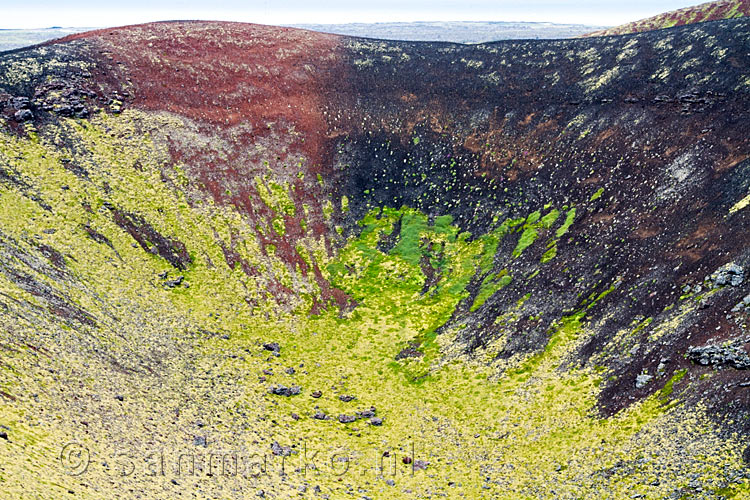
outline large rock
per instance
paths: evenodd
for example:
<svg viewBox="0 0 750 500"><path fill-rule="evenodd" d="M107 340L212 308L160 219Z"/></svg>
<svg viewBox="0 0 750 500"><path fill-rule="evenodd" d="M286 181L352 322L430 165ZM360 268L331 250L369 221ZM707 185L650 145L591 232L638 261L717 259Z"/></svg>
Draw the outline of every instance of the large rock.
<svg viewBox="0 0 750 500"><path fill-rule="evenodd" d="M739 286L744 280L744 271L742 267L734 263L729 263L717 269L709 278L710 283L711 281L712 288L716 288L728 285Z"/></svg>
<svg viewBox="0 0 750 500"><path fill-rule="evenodd" d="M690 360L704 366L729 366L741 370L750 369L750 357L744 349L739 345L734 344L724 345L725 346L713 345L694 347L689 348L687 355Z"/></svg>

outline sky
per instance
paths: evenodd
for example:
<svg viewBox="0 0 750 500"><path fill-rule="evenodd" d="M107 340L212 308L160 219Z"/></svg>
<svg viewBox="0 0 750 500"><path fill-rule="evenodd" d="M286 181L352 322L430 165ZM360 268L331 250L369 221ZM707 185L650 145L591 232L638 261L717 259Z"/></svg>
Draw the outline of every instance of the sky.
<svg viewBox="0 0 750 500"><path fill-rule="evenodd" d="M466 0L462 1L434 0L245 0L127 0L115 3L107 0L35 0L23 2L16 0L0 0L0 28L85 27L107 27L163 20L182 20L189 19L238 21L280 25L311 23L332 24L359 22L430 21L514 21L566 23L611 26L640 19L663 12L701 3L702 0L685 1L675 0L577 0Z"/></svg>

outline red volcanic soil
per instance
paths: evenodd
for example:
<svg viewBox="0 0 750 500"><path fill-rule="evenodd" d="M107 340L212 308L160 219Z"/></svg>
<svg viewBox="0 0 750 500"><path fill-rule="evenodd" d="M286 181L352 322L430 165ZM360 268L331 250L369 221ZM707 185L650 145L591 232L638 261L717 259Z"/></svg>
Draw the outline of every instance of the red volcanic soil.
<svg viewBox="0 0 750 500"><path fill-rule="evenodd" d="M303 30L242 23L218 22L163 22L94 31L72 35L56 42L83 39L100 44L102 56L125 68L126 78L134 87L132 105L141 109L171 112L220 128L250 123L256 131L253 135L262 134L268 122L283 122L291 124L306 137L315 138L326 128L321 112L321 94L329 90L331 82L322 81L316 76L330 74L329 68L336 59L337 46L341 37ZM316 140L308 140L299 148L305 151L310 159L319 159L322 152Z"/></svg>

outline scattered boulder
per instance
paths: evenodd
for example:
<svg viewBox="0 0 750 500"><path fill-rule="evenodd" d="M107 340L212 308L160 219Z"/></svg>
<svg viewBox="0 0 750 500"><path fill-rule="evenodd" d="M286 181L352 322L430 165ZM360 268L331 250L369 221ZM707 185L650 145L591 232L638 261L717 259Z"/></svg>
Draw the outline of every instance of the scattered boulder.
<svg viewBox="0 0 750 500"><path fill-rule="evenodd" d="M279 384L277 385L273 385L269 387L269 393L282 396L290 397L301 393L301 386L296 386L287 387L283 385Z"/></svg>
<svg viewBox="0 0 750 500"><path fill-rule="evenodd" d="M314 415L313 413L313 418L317 420L326 420L329 418L328 417L325 413L318 409L318 411L317 409Z"/></svg>
<svg viewBox="0 0 750 500"><path fill-rule="evenodd" d="M342 402L350 402L352 401L357 398L355 396L347 395L340 395L339 398Z"/></svg>
<svg viewBox="0 0 750 500"><path fill-rule="evenodd" d="M322 397L322 392L318 390L315 390L311 395L312 397L317 399L318 398Z"/></svg>
<svg viewBox="0 0 750 500"><path fill-rule="evenodd" d="M195 436L194 439L194 445L197 446L207 447L207 440L205 436Z"/></svg>
<svg viewBox="0 0 750 500"><path fill-rule="evenodd" d="M660 361L659 365L657 367L657 372L659 376L663 375L666 371L666 365L671 361L667 358L662 358Z"/></svg>
<svg viewBox="0 0 750 500"><path fill-rule="evenodd" d="M638 389L645 387L653 378L653 376L648 374L642 373L644 374L641 374L636 377L635 386Z"/></svg>
<svg viewBox="0 0 750 500"><path fill-rule="evenodd" d="M9 440L7 432L3 431L0 431L0 438L1 438L5 440Z"/></svg>
<svg viewBox="0 0 750 500"><path fill-rule="evenodd" d="M292 367L290 367L286 369L285 372L290 375L294 375L296 372L294 368Z"/></svg>
<svg viewBox="0 0 750 500"><path fill-rule="evenodd" d="M383 419L379 417L374 417L370 419L369 424L375 426L381 426L383 423Z"/></svg>

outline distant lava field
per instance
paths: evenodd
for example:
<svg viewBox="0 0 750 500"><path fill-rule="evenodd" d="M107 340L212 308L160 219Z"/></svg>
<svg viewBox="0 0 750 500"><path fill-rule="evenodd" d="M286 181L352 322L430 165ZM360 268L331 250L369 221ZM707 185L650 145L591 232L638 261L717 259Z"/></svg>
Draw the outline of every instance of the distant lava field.
<svg viewBox="0 0 750 500"><path fill-rule="evenodd" d="M742 18L620 36L471 45L371 40L241 23L171 22L99 30L0 55L0 498L352 498L621 499L750 498L750 21Z"/></svg>

